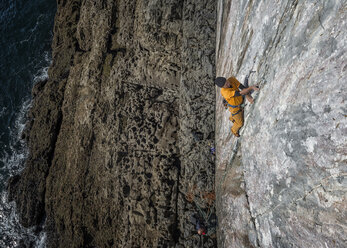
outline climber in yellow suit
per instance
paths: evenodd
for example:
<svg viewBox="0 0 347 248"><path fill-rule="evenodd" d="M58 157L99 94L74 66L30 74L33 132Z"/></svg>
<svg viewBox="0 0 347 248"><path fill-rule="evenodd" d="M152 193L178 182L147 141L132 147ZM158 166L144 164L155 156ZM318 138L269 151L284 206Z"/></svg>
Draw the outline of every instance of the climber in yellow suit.
<svg viewBox="0 0 347 248"><path fill-rule="evenodd" d="M250 94L253 90L259 90L258 86L252 86L248 87L248 79L249 75L247 75L243 86L234 76L227 79L223 77L218 77L214 80L216 85L221 88L221 93L227 103L226 103L231 114L229 118L233 123L231 131L236 137L239 137L239 130L243 125L244 122L243 117L243 109L241 105L243 102L243 95L253 105L253 99Z"/></svg>

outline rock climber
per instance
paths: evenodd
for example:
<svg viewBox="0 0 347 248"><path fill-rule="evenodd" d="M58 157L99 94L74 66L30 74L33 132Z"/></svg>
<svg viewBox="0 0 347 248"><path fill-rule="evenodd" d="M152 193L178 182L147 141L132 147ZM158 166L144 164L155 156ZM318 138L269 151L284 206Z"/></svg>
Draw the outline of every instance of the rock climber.
<svg viewBox="0 0 347 248"><path fill-rule="evenodd" d="M192 224L195 225L195 228L197 232L199 235L208 236L215 234L216 230L217 223L217 219L215 214L206 214L200 210L199 209L200 214L196 213L191 216L190 219Z"/></svg>
<svg viewBox="0 0 347 248"><path fill-rule="evenodd" d="M195 214L191 216L191 221L193 225L194 223L197 233L200 235L205 235L207 234L207 230L205 225L204 222L203 218L197 214Z"/></svg>
<svg viewBox="0 0 347 248"><path fill-rule="evenodd" d="M254 101L251 95L250 95L252 91L258 91L260 87L256 86L248 86L249 73L246 77L243 85L233 76L227 79L223 77L218 77L214 80L216 85L221 88L221 93L225 100L228 108L231 113L229 120L233 122L233 127L232 125L231 132L237 137L239 137L239 130L243 125L244 122L243 117L243 108L241 105L244 100L244 96L252 105ZM253 71L249 72L252 73Z"/></svg>

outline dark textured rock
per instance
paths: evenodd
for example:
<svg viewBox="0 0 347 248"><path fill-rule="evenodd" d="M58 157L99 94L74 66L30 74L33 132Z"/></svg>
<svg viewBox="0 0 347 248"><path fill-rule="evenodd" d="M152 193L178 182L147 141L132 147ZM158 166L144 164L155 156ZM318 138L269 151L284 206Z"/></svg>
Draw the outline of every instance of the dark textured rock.
<svg viewBox="0 0 347 248"><path fill-rule="evenodd" d="M195 201L203 211L214 211L214 159L209 150L214 141L214 87L212 80L214 76L215 24L215 1L109 1L98 2L88 1L58 1L58 10L55 21L53 47L53 63L50 69L48 82L36 88L34 103L30 113L31 121L29 139L30 155L25 169L20 176L12 179L10 186L11 197L16 200L22 221L27 226L40 224L46 215L45 228L48 234L48 247L191 247L200 243L193 226L189 221L190 215L198 211ZM216 245L215 235L204 239L204 247L212 247ZM199 139L193 139L198 131Z"/></svg>

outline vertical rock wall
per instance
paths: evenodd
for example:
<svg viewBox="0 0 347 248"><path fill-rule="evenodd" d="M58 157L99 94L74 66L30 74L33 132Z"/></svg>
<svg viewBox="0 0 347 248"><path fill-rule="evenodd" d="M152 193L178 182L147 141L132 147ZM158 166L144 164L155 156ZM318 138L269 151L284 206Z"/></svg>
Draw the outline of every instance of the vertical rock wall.
<svg viewBox="0 0 347 248"><path fill-rule="evenodd" d="M235 75L241 81L251 69L257 71L250 78L250 84L259 84L261 88L259 93L253 94L256 98L254 106L247 104L245 110L245 125L238 140L230 135L229 113L221 105L221 96L217 89L216 131L217 149L217 181L216 186L218 199L217 210L219 218L219 247L347 247L346 236L347 231L346 216L347 175L346 164L346 133L347 129L345 80L346 76L346 37L343 32L346 28L346 1L244 1L218 1L217 59L217 76Z"/></svg>
<svg viewBox="0 0 347 248"><path fill-rule="evenodd" d="M213 201L207 201L203 196L214 191L214 159L209 150L214 141L214 106L215 95L213 90L216 12L214 1L167 1L163 0L147 1L58 1L58 10L55 21L53 47L53 64L49 72L49 81L38 84L34 90L35 96L28 133L30 156L23 174L12 179L10 185L11 197L16 200L22 221L27 226L45 223L45 229L48 233L48 247L196 247L200 242L188 217L198 211L195 202L199 201L202 211L214 211ZM216 237L208 237L203 239L205 248L216 246Z"/></svg>

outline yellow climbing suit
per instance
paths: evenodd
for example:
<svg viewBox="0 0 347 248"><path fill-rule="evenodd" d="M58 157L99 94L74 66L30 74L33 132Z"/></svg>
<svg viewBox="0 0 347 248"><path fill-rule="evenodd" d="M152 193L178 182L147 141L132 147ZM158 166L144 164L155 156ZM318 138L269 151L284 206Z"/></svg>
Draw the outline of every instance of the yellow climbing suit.
<svg viewBox="0 0 347 248"><path fill-rule="evenodd" d="M229 118L233 123L231 130L234 134L237 134L239 130L243 125L244 120L243 119L243 110L241 106L243 102L243 96L241 95L236 95L235 97L236 92L240 92L239 91L240 82L234 77L231 77L226 80L230 83L230 88L222 88L221 91L222 96L223 96L228 103L228 108L231 113L230 117Z"/></svg>

